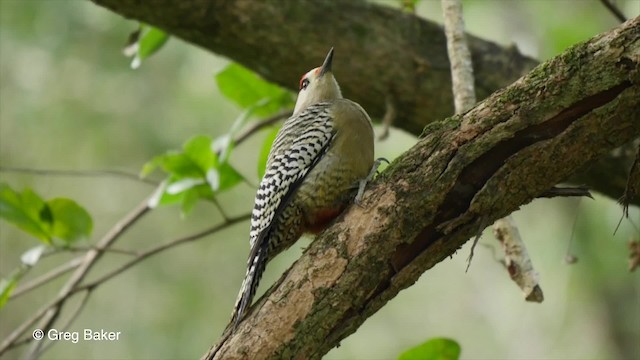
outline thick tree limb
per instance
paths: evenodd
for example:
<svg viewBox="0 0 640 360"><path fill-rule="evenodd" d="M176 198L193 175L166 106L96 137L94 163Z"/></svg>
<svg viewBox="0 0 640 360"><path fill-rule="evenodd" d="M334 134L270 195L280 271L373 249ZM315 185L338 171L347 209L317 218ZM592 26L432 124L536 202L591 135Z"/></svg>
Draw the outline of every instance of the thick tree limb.
<svg viewBox="0 0 640 360"><path fill-rule="evenodd" d="M498 92L468 112L429 127L424 138L391 165L365 194L362 207L353 206L332 226L318 237L292 267L254 306L237 331L225 341L217 354L216 359L252 358L257 359L302 357L317 359L334 347L401 290L413 284L425 271L452 254L465 242L485 226L517 209L571 175L587 162L599 158L612 149L640 136L640 18L636 18L611 31L570 49L560 56L541 65L506 89Z"/></svg>
<svg viewBox="0 0 640 360"><path fill-rule="evenodd" d="M385 98L390 92L395 94L398 120L396 124L414 134L419 135L426 124L453 114L453 101L445 36L441 26L408 13L358 0L317 1L313 0L288 1L244 0L192 0L153 2L122 0L92 0L96 3L127 17L137 19L161 28L185 40L232 59L252 69L268 79L296 91L300 76L312 65L322 60L328 48L336 47L334 70L346 97L358 102L374 117L382 118L385 111ZM474 63L478 98L485 98L494 91L511 83L536 65L536 61L520 54L516 48L504 49L493 43L467 36Z"/></svg>
<svg viewBox="0 0 640 360"><path fill-rule="evenodd" d="M335 71L345 95L363 106L373 118L381 119L385 112L385 99L392 95L397 115L393 125L419 136L425 125L453 114L450 73L444 33L441 26L408 13L360 0L318 1L314 0L278 1L256 0L197 0L163 1L91 0L96 3L126 17L136 19L164 29L173 35L239 62L257 72L267 79L294 90L301 75L323 58L328 48L334 46L336 50ZM468 34L467 38L473 61L477 100L482 100L493 92L510 84L537 64L535 60L522 55L515 46L504 48ZM581 177L572 182L587 186L617 200L624 191L626 176L633 160L632 156L612 156L600 162L585 165ZM640 199L633 202L640 205Z"/></svg>

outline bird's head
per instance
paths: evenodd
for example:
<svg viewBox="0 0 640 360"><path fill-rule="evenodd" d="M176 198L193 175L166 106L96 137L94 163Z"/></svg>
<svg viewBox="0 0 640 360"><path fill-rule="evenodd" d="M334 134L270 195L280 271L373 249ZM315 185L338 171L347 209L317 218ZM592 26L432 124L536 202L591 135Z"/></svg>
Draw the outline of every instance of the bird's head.
<svg viewBox="0 0 640 360"><path fill-rule="evenodd" d="M300 88L294 111L294 115L305 109L309 106L317 103L342 98L342 95L338 84L333 74L331 69L334 50L331 48L322 66L315 68L304 74L300 80Z"/></svg>

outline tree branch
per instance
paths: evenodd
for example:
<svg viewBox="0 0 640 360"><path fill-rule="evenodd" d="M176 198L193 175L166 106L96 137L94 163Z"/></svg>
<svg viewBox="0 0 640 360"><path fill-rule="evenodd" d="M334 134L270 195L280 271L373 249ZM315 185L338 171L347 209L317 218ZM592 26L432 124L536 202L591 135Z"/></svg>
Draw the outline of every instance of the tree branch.
<svg viewBox="0 0 640 360"><path fill-rule="evenodd" d="M464 27L462 4L461 0L442 0L441 3L443 13L445 32L447 40L447 50L449 59L451 63L451 69L452 87L456 114L464 112L472 108L476 101L474 83L473 66L469 49L467 45Z"/></svg>
<svg viewBox="0 0 640 360"><path fill-rule="evenodd" d="M207 0L186 0L165 2L118 0L91 0L96 3L126 17L136 19L163 29L175 36L243 64L269 80L295 91L300 75L306 72L310 64L317 63L332 45L336 50L334 68L345 96L361 104L373 118L381 119L385 112L385 98L392 93L397 114L393 125L419 137L425 125L453 114L453 98L450 92L441 90L451 88L451 83L445 36L441 26L408 13L362 0L345 0L325 1L303 0L292 1L242 0L213 1ZM467 39L473 62L477 99L482 100L495 91L510 84L535 66L538 62L521 54L515 46L503 47L467 34ZM585 185L614 199L619 198L624 190L624 181L634 157L612 156L601 162L586 165L581 177L572 182Z"/></svg>
<svg viewBox="0 0 640 360"><path fill-rule="evenodd" d="M612 149L640 136L640 17L574 47L561 55L541 65L507 88L496 93L468 112L429 126L423 139L398 159L379 177L365 194L362 206L353 206L313 242L303 255L255 305L236 331L224 341L215 359L249 358L254 359L290 358L301 354L310 359L319 359L401 291L411 285L427 270L452 254L483 227L519 208L573 174L586 163L603 156Z"/></svg>

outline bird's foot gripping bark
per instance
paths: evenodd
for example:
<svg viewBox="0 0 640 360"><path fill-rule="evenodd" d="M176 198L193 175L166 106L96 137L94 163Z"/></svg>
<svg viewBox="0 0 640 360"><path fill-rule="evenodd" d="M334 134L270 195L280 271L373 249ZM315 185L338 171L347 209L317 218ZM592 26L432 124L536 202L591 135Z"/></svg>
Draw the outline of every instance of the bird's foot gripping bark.
<svg viewBox="0 0 640 360"><path fill-rule="evenodd" d="M375 160L373 165L367 177L359 181L358 191L354 201L355 205L361 206L361 202L366 186L373 178L377 173L377 171L382 162L390 163L387 159L381 157Z"/></svg>

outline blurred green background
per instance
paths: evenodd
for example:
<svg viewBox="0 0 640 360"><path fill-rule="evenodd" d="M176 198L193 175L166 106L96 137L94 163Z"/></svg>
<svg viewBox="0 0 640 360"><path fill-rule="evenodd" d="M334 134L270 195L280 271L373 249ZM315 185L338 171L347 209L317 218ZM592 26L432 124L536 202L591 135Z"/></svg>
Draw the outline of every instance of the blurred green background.
<svg viewBox="0 0 640 360"><path fill-rule="evenodd" d="M159 52L133 71L121 51L127 37L138 25L87 1L38 0L22 1L0 0L0 165L4 167L86 170L115 169L136 173L154 156L179 146L195 134L223 135L242 111L221 96L212 77L230 61L173 38ZM595 200L538 200L514 214L540 277L546 300L541 304L527 303L498 260L501 251L490 233L485 231L468 274L465 270L469 243L454 256L426 273L414 286L404 291L325 357L329 359L389 359L431 337L448 336L461 343L463 359L640 359L640 274L627 272L627 242L640 230L625 220L614 237L612 233L621 215L620 206L598 195ZM69 330L78 331L88 328L123 332L118 342L58 342L43 357L47 359L197 359L220 334L226 324L244 274L248 245L248 222L228 230L155 256L99 287ZM504 45L515 43L524 53L545 60L571 45L618 25L598 0L540 1L464 1L465 21L469 32ZM0 172L0 179L18 190L29 186L47 198L62 196L73 198L88 209L94 219L94 237L82 244L92 244L153 190L148 184L120 178L40 176ZM223 220L212 204L202 203L185 219L176 206L157 209L130 230L114 247L125 249L144 249L206 228ZM19 324L55 294L66 279L60 279L8 303L0 312L0 340ZM19 255L39 242L4 222L0 222L0 275L4 277L20 264ZM259 150L267 131L263 131L234 150L231 161L245 177L257 184L256 164ZM255 189L244 183L218 198L229 215L241 215L251 210ZM309 240L305 239L270 264L259 292L265 291L295 259ZM377 155L392 159L415 142L414 137L394 130L390 139L377 144ZM44 258L23 282L47 271L78 254L60 254ZM419 1L417 15L441 22L440 1ZM127 260L128 255L110 254L89 274L89 280ZM617 1L627 16L638 16L640 6L637 0ZM580 259L574 266L563 263L567 250ZM630 216L638 227L640 212L632 207ZM20 357L25 347L7 354L7 359ZM62 314L62 323L77 302L77 298ZM389 6L398 6L398 1L377 1Z"/></svg>

